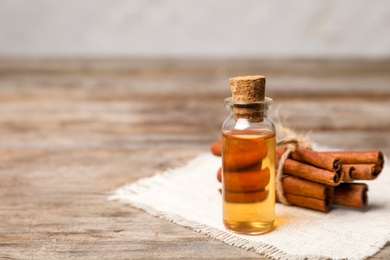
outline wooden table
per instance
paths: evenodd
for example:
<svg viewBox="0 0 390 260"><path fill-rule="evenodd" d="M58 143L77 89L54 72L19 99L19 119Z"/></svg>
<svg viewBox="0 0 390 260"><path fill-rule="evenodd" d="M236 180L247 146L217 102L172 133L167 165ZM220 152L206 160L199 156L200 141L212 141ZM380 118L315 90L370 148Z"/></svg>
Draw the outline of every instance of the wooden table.
<svg viewBox="0 0 390 260"><path fill-rule="evenodd" d="M263 74L267 76L267 95L275 100L271 116L301 133L305 133L320 144L347 149L379 149L390 157L390 61L233 61L71 60L13 60L1 59L0 67L0 257L7 259L49 259L66 258L89 259L158 259L257 259L262 257L256 253L236 248L172 223L152 217L143 211L107 199L109 193L118 187L172 167L181 166L200 153L208 152L210 143L218 137L221 124L227 115L222 99L230 95L228 77L252 74ZM390 259L390 246L388 245L371 259Z"/></svg>

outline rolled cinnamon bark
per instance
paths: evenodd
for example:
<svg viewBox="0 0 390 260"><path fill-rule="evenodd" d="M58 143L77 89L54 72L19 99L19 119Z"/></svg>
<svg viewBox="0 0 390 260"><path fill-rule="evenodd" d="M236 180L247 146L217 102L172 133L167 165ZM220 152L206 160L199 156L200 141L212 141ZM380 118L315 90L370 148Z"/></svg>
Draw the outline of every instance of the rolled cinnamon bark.
<svg viewBox="0 0 390 260"><path fill-rule="evenodd" d="M305 162L298 161L293 159L286 159L283 169L284 173L312 181L328 185L336 186L341 182L342 178L342 172L341 161L336 157L331 155L316 155L319 153L317 152L305 149L298 149L298 151L291 153L289 157L293 158L297 158ZM278 166L281 157L286 150L286 146L281 146L276 148L276 161ZM324 168L315 167L312 163L319 165ZM335 171L324 169L328 168L337 169ZM324 163L321 162L321 156L324 158Z"/></svg>
<svg viewBox="0 0 390 260"><path fill-rule="evenodd" d="M380 151L333 151L331 152L320 152L322 153L326 153L340 158L343 164L376 164L374 176L376 177L379 175L383 168L384 162L384 157L382 152Z"/></svg>
<svg viewBox="0 0 390 260"><path fill-rule="evenodd" d="M324 200L328 197L333 197L334 187L306 180L291 176L285 175L282 179L282 184L284 193L288 194L292 194L300 196L315 198Z"/></svg>
<svg viewBox="0 0 390 260"><path fill-rule="evenodd" d="M327 212L330 210L332 203L332 198L328 196L325 200L314 198L306 197L293 194L290 194L286 193L285 196L288 202L294 205L311 209ZM276 196L276 201L280 202L278 196Z"/></svg>
<svg viewBox="0 0 390 260"><path fill-rule="evenodd" d="M268 197L269 193L269 191L268 190L264 190L248 192L238 192L226 191L226 189L223 193L224 200L227 202L234 203L251 203L260 202L264 200Z"/></svg>
<svg viewBox="0 0 390 260"><path fill-rule="evenodd" d="M222 161L224 171L226 170L237 171L249 167L256 165L263 159L267 156L268 152L268 147L265 141L261 142L243 142L239 140L235 140L236 144L234 145L228 145L224 148L223 152ZM224 139L223 138L222 145L223 146Z"/></svg>
<svg viewBox="0 0 390 260"><path fill-rule="evenodd" d="M370 164L368 163L381 164L383 167L383 155L381 151L325 151L319 153L330 154L340 158L342 162L342 163L349 164Z"/></svg>
<svg viewBox="0 0 390 260"><path fill-rule="evenodd" d="M212 153L213 154L217 156L221 156L222 154L222 143L219 139L218 141L213 142L210 148L210 149Z"/></svg>
<svg viewBox="0 0 390 260"><path fill-rule="evenodd" d="M347 167L352 167L355 169L351 172L351 176L350 174L352 180L371 180L375 179L378 175L377 166L374 164L343 164Z"/></svg>
<svg viewBox="0 0 390 260"><path fill-rule="evenodd" d="M283 168L283 172L286 174L292 175L303 179L328 185L334 186L338 185L341 181L341 169L338 171L331 171L323 169L318 168L307 164L290 159L286 159Z"/></svg>
<svg viewBox="0 0 390 260"><path fill-rule="evenodd" d="M367 206L368 202L368 198L367 194L368 190L368 186L366 184L362 183L341 183L340 185L335 188L334 195L333 203L336 205L340 205L345 206L359 208L364 208Z"/></svg>
<svg viewBox="0 0 390 260"><path fill-rule="evenodd" d="M291 159L309 164L315 166L319 168L324 169L331 171L339 171L341 168L341 159L331 154L319 153L319 152L308 149L299 149L296 151L291 153L290 156Z"/></svg>
<svg viewBox="0 0 390 260"><path fill-rule="evenodd" d="M222 167L220 167L217 173L217 180L220 182L222 182Z"/></svg>
<svg viewBox="0 0 390 260"><path fill-rule="evenodd" d="M353 165L349 165L343 164L342 167L342 181L348 182L353 181L352 176L351 178L353 171L355 171L355 167Z"/></svg>
<svg viewBox="0 0 390 260"><path fill-rule="evenodd" d="M260 167L253 167L244 171L233 172L227 170L223 172L224 188L229 191L241 192L261 190L265 188L269 184L270 178L270 168L261 169Z"/></svg>

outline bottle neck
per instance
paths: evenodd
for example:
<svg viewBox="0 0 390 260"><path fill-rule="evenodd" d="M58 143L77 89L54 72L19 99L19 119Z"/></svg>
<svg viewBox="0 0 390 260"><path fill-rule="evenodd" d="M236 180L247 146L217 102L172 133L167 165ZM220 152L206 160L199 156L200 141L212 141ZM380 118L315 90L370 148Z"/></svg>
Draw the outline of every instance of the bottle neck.
<svg viewBox="0 0 390 260"><path fill-rule="evenodd" d="M235 120L236 121L240 119L246 119L250 122L256 123L258 122L262 122L266 116L267 111L271 108L272 104L272 99L267 97L266 97L264 101L249 102L235 101L230 98L226 98L225 101L226 108L230 111Z"/></svg>

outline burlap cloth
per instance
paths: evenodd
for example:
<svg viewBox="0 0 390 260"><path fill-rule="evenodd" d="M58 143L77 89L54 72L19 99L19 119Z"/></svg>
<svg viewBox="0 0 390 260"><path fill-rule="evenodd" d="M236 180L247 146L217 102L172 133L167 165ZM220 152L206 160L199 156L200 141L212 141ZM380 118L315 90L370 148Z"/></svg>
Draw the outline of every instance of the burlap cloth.
<svg viewBox="0 0 390 260"><path fill-rule="evenodd" d="M152 177L143 179L118 189L110 196L110 200L118 200L144 210L154 216L171 221L179 225L189 227L196 231L210 236L230 245L245 249L251 249L270 258L277 259L364 259L377 253L390 239L390 168L386 166L377 180L365 182L369 185L369 206L365 211L340 207L333 207L331 211L327 213L318 212L313 210L279 204L276 205L276 227L272 232L257 236L238 235L227 230L222 224L222 205L221 196L218 190L221 186L216 177L216 173L221 164L221 158L208 153L198 156L180 168L167 170ZM314 147L319 151L322 147Z"/></svg>

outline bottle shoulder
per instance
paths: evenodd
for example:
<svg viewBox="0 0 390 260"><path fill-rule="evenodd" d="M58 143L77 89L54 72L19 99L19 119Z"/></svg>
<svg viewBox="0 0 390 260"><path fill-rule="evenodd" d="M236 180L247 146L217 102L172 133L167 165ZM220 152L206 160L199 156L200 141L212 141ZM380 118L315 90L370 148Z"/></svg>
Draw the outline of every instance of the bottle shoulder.
<svg viewBox="0 0 390 260"><path fill-rule="evenodd" d="M275 133L275 126L272 120L271 121L268 117L264 116L263 121L259 122L251 122L250 120L243 118L237 119L236 121L232 115L229 115L225 120L222 125L222 132L224 133L230 131L238 131L243 130L241 131L256 130L267 130L273 132L271 133Z"/></svg>

